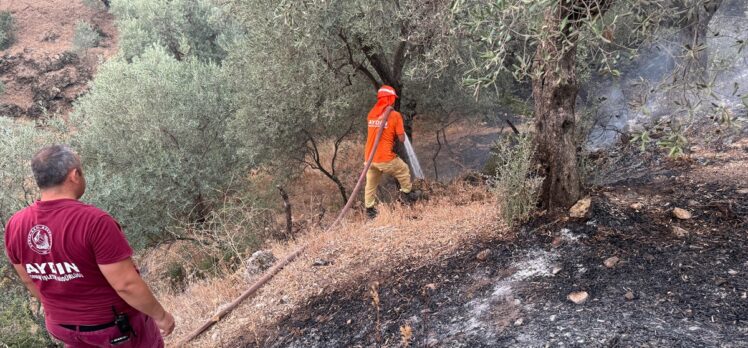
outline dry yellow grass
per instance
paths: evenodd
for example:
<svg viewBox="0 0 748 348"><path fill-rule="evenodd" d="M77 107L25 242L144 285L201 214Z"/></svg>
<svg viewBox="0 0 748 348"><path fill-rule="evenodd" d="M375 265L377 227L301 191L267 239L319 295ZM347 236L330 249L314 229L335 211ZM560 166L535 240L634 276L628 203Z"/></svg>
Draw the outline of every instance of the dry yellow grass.
<svg viewBox="0 0 748 348"><path fill-rule="evenodd" d="M405 265L417 267L452 254L468 245L478 241L497 237L504 229L496 217L495 201L485 194L485 188L457 185L443 189L442 196L411 208L395 205L380 207L380 217L368 222L359 214L351 216L340 227L324 233L317 229L308 232L289 243L272 243L269 247L278 258L282 257L302 244L310 245L305 253L283 270L253 297L241 305L236 310L191 344L195 347L229 346L241 336L246 340L255 340L272 331L276 322L312 297L331 293L335 290L345 290L363 282L385 279L396 266ZM225 277L199 281L190 285L184 293L163 292L158 295L166 307L174 313L178 323L177 329L167 343L173 345L217 311L221 306L236 297L251 284L243 278L241 271ZM330 265L322 267L311 266L317 258L332 261Z"/></svg>
<svg viewBox="0 0 748 348"><path fill-rule="evenodd" d="M366 221L359 201L339 228L324 233L321 228L330 223L338 213L342 203L337 187L318 171L308 168L287 187L293 206L294 225L302 231L293 242L270 241L264 246L280 258L304 244L310 245L305 253L283 270L261 290L190 345L196 347L230 346L237 343L239 337L253 342L274 331L275 323L313 297L347 289L374 280L386 280L392 270L401 265L418 267L455 253L466 246L501 234L506 228L498 222L496 204L486 187L462 184L444 185L424 185L434 198L410 208L397 205L380 205L380 216L372 221ZM192 259L197 254L184 247L163 248L149 252L150 282L162 284L156 288L158 298L174 314L177 321L177 329L167 341L167 345L174 345L251 285L244 277L243 269L224 276L192 281L183 292L176 292L155 279L164 272L156 265ZM361 140L353 138L342 143L337 162L337 174L348 188L353 187L362 163ZM447 130L451 139L456 139L482 130L459 121ZM273 177L262 171L250 174L250 182L256 187L272 185ZM322 161L328 169L333 152L332 142L323 142L320 146ZM330 265L322 267L311 266L317 258L332 261ZM282 230L285 222L279 213L273 229ZM269 194L270 202L277 199L279 211L283 201ZM426 136L419 141L427 145L432 140ZM320 224L319 215L324 209L325 215Z"/></svg>

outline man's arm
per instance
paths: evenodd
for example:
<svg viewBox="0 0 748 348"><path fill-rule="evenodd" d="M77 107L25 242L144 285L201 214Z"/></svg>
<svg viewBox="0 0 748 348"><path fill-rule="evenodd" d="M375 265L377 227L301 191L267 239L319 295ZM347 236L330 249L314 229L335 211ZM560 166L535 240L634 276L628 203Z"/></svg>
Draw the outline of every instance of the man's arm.
<svg viewBox="0 0 748 348"><path fill-rule="evenodd" d="M24 285L34 297L41 301L41 296L38 289L28 275L23 265L19 264L13 264L14 269L19 276L21 280Z"/></svg>
<svg viewBox="0 0 748 348"><path fill-rule="evenodd" d="M131 258L111 264L99 265L99 268L109 283L122 299L135 309L153 318L164 336L168 336L173 330L175 325L173 316L165 310L156 299L147 285L140 276L136 270Z"/></svg>
<svg viewBox="0 0 748 348"><path fill-rule="evenodd" d="M397 136L400 143L404 143L406 138L406 135L404 127L404 120L402 114L398 113L396 115L396 121L395 132Z"/></svg>

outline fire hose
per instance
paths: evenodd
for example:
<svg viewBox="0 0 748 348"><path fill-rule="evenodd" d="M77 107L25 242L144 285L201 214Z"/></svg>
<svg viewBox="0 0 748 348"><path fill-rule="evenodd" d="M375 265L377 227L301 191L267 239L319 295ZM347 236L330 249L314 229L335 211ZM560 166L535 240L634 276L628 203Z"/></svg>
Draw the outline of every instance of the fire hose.
<svg viewBox="0 0 748 348"><path fill-rule="evenodd" d="M183 346L196 338L236 308L241 303L260 289L287 265L298 257L308 246L308 244L303 244L273 266L265 272L265 274L254 283L238 297L222 309L209 319L202 325L189 334L184 340L180 342L179 346ZM375 152L381 139L386 124L391 112L393 111L392 107L387 107L382 115L379 119L380 123L378 131L364 167L352 192L346 204L332 224L328 226L324 231L327 232L334 228L342 219L354 202L373 160Z"/></svg>

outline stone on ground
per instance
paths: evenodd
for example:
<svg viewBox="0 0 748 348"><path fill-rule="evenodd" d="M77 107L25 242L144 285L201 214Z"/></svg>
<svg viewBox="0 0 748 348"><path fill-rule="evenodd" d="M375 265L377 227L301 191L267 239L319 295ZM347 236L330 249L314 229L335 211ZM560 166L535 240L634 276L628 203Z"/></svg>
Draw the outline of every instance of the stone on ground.
<svg viewBox="0 0 748 348"><path fill-rule="evenodd" d="M257 275L265 271L271 267L277 260L277 259L270 250L261 250L252 254L250 258L245 262L246 267L245 274L247 278Z"/></svg>
<svg viewBox="0 0 748 348"><path fill-rule="evenodd" d="M624 297L627 301L631 301L635 299L635 296L633 292L631 291L627 291L624 296Z"/></svg>
<svg viewBox="0 0 748 348"><path fill-rule="evenodd" d="M590 210L591 204L591 197L587 197L578 201L570 210L570 217L575 218L583 218L587 216Z"/></svg>
<svg viewBox="0 0 748 348"><path fill-rule="evenodd" d="M684 220L690 219L692 218L692 214L688 211L684 209L676 207L672 211L674 216L679 219Z"/></svg>
<svg viewBox="0 0 748 348"><path fill-rule="evenodd" d="M476 255L476 259L480 261L486 261L490 255L491 254L491 250L490 249L486 249L480 252Z"/></svg>
<svg viewBox="0 0 748 348"><path fill-rule="evenodd" d="M604 260L603 264L608 268L613 268L618 264L620 260L617 256L614 256Z"/></svg>
<svg viewBox="0 0 748 348"><path fill-rule="evenodd" d="M687 230L678 226L672 226L672 231L675 236L679 238L683 238L687 236L689 233Z"/></svg>
<svg viewBox="0 0 748 348"><path fill-rule="evenodd" d="M569 294L567 298L572 302L576 304L581 304L585 303L588 299L589 298L589 294L585 291L577 291Z"/></svg>

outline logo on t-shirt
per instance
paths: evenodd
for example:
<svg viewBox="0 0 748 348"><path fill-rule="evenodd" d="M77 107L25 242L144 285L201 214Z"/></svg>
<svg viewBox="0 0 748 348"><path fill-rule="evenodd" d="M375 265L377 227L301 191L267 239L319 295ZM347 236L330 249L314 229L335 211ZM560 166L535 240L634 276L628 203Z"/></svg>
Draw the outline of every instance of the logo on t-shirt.
<svg viewBox="0 0 748 348"><path fill-rule="evenodd" d="M48 226L42 225L35 225L29 232L27 238L27 242L30 248L35 252L41 255L46 255L50 253L52 245L52 235L51 231Z"/></svg>

